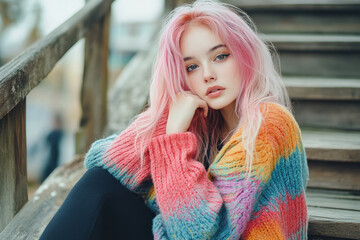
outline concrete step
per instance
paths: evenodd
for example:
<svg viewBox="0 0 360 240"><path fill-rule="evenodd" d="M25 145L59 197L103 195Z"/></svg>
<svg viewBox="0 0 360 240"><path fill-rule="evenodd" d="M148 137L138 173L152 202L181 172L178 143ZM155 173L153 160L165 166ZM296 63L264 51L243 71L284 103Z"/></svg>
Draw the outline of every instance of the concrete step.
<svg viewBox="0 0 360 240"><path fill-rule="evenodd" d="M360 100L360 79L350 79L310 77L298 77L284 77L283 78L291 99L314 100Z"/></svg>
<svg viewBox="0 0 360 240"><path fill-rule="evenodd" d="M302 127L302 133L303 143L306 150L310 174L309 187L315 188L349 190L360 193L360 131L346 131L315 128L306 128Z"/></svg>
<svg viewBox="0 0 360 240"><path fill-rule="evenodd" d="M294 34L268 34L259 36L270 45L270 41L279 53L280 57L281 71L283 75L296 76L316 76L334 78L360 78L360 48L360 35L353 35L349 36L341 35L316 35Z"/></svg>
<svg viewBox="0 0 360 240"><path fill-rule="evenodd" d="M247 13L254 21L260 32L269 33L338 33L345 34L360 33L360 2L356 0L347 1L335 0L319 0L315 1L305 0L257 0L250 1L246 0L224 0L226 2L237 6Z"/></svg>
<svg viewBox="0 0 360 240"><path fill-rule="evenodd" d="M360 233L360 196L352 192L317 189L312 189L308 188L306 192L308 210L309 220L309 227L308 229L309 239L328 239L327 237L339 239L359 239ZM317 238L313 236L321 236L321 238Z"/></svg>

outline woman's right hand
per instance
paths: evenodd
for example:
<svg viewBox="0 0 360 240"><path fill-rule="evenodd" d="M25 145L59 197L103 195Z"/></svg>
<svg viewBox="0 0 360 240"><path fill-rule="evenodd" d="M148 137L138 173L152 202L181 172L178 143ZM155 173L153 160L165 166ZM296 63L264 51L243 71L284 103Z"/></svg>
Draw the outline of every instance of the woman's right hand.
<svg viewBox="0 0 360 240"><path fill-rule="evenodd" d="M206 102L197 96L188 91L184 93L186 94L181 93L177 93L175 101L170 102L169 108L169 112L167 124L166 129L166 134L169 134L182 132L186 132L190 126L192 120L194 116L197 109L199 108L203 110L204 117L207 117L208 111L208 106Z"/></svg>

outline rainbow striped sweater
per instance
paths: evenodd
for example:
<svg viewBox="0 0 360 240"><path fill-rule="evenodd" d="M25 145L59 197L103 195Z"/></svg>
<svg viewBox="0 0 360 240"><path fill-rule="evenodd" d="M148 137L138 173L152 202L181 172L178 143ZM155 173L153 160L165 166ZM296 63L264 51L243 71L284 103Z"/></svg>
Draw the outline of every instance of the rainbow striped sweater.
<svg viewBox="0 0 360 240"><path fill-rule="evenodd" d="M139 152L134 146L134 140L136 133L136 121L120 134L94 142L85 159L85 168L100 167L106 169L128 189L142 196L146 204L157 214L153 221L153 229L154 239L197 239L214 239L218 240L233 239L307 239L307 212L305 190L308 178L308 170L305 152L302 143L300 129L292 115L283 107L274 103L264 103L260 108L264 118L256 140L256 153L258 158L254 159L250 178L246 179L244 163L245 153L241 137L241 129L224 145L207 171L202 163L195 159L198 144L195 135L189 132L166 135L167 115L164 114L155 130L155 134L146 148L145 163L141 168Z"/></svg>

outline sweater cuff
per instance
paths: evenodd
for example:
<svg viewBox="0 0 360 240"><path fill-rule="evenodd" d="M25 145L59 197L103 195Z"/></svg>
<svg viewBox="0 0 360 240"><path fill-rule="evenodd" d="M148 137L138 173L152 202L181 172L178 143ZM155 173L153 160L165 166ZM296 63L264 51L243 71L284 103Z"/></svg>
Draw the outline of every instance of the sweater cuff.
<svg viewBox="0 0 360 240"><path fill-rule="evenodd" d="M158 167L162 168L164 167L169 168L175 171L179 170L184 168L184 167L190 159L195 160L197 153L197 141L196 137L193 133L189 132L183 133L178 133L162 135L154 138L150 141L148 146L150 154L150 157L153 167Z"/></svg>

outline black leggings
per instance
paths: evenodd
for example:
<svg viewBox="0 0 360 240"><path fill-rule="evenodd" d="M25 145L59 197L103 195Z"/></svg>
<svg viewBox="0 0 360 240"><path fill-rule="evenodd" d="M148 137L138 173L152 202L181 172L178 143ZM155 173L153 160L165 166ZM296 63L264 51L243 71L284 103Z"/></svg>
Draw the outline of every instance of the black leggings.
<svg viewBox="0 0 360 240"><path fill-rule="evenodd" d="M67 197L62 205L44 231L40 239L43 240L48 239L54 240L59 239L64 240L77 239L75 240L88 239L111 239L142 240L153 239L152 230L152 219L156 216L145 204L143 199L131 192L126 188L107 171L100 168L92 168L86 172L82 178L78 181Z"/></svg>

